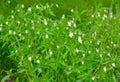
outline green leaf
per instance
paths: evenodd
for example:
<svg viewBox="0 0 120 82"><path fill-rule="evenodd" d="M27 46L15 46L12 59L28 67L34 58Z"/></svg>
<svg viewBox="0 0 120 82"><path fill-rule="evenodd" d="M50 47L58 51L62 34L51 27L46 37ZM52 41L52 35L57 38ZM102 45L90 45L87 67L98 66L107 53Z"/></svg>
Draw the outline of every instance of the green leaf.
<svg viewBox="0 0 120 82"><path fill-rule="evenodd" d="M9 79L10 75L6 75L8 76L3 77L1 81L2 82L4 82Z"/></svg>

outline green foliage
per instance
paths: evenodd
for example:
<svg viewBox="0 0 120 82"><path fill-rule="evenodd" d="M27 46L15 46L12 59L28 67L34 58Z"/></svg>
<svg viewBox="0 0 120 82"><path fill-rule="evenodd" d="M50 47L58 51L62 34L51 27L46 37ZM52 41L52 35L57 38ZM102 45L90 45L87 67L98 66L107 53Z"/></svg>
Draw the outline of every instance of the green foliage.
<svg viewBox="0 0 120 82"><path fill-rule="evenodd" d="M82 10L77 8L71 7L62 12L58 15L58 10L63 10L61 6L63 2L56 4L50 3L42 4L39 2L27 7L23 4L19 4L11 11L6 20L1 14L0 19L0 47L0 77L3 82L7 79L12 79L16 82L93 82L91 81L100 82L116 82L120 74L120 35L120 27L119 29L120 23L120 12L116 9L116 13L113 12L113 6L107 7L96 5L95 8L89 8ZM89 4L85 3L86 7Z"/></svg>

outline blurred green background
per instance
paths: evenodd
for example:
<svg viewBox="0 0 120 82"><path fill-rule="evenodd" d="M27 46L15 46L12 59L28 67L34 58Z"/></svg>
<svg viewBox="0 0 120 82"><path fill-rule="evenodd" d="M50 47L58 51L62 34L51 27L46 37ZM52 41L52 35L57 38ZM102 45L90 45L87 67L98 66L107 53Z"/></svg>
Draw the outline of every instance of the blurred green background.
<svg viewBox="0 0 120 82"><path fill-rule="evenodd" d="M113 8L113 10L114 12L119 5L120 1L120 0L0 0L0 14L4 14L2 15L7 16L9 15L11 10L13 10L16 6L18 4L25 4L26 9L28 6L32 6L34 3L38 3L38 2L43 4L48 3L52 3L59 4L60 6L58 12L57 10L55 11L59 14L57 15L61 14L61 11L66 13L67 11L73 8L73 9L77 8L78 10L82 10L87 9L101 7L101 6L104 7L109 7Z"/></svg>

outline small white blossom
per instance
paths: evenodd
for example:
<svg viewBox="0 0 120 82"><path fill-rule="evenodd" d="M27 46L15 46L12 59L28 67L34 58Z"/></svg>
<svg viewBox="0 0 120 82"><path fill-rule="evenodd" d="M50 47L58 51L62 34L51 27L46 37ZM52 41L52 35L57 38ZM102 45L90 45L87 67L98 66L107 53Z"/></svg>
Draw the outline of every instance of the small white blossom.
<svg viewBox="0 0 120 82"><path fill-rule="evenodd" d="M84 64L84 61L81 61L81 64Z"/></svg>
<svg viewBox="0 0 120 82"><path fill-rule="evenodd" d="M32 59L32 57L28 57L28 61L31 61Z"/></svg>
<svg viewBox="0 0 120 82"><path fill-rule="evenodd" d="M40 60L35 61L37 62L38 65L40 62Z"/></svg>
<svg viewBox="0 0 120 82"><path fill-rule="evenodd" d="M19 32L19 36L22 36L21 32L20 34Z"/></svg>
<svg viewBox="0 0 120 82"><path fill-rule="evenodd" d="M99 49L95 48L97 49L95 49L97 53L99 53Z"/></svg>
<svg viewBox="0 0 120 82"><path fill-rule="evenodd" d="M61 18L64 19L65 17L64 13Z"/></svg>
<svg viewBox="0 0 120 82"><path fill-rule="evenodd" d="M7 26L9 24L7 20L6 23Z"/></svg>
<svg viewBox="0 0 120 82"><path fill-rule="evenodd" d="M18 9L17 12L20 12L20 9Z"/></svg>
<svg viewBox="0 0 120 82"><path fill-rule="evenodd" d="M46 19L44 21L44 25L48 25L48 23Z"/></svg>
<svg viewBox="0 0 120 82"><path fill-rule="evenodd" d="M20 23L19 19L17 22L16 20L17 24L21 24Z"/></svg>
<svg viewBox="0 0 120 82"><path fill-rule="evenodd" d="M109 56L110 56L110 53L106 54Z"/></svg>
<svg viewBox="0 0 120 82"><path fill-rule="evenodd" d="M102 54L100 54L101 59L102 58Z"/></svg>
<svg viewBox="0 0 120 82"><path fill-rule="evenodd" d="M92 78L93 82L95 79L94 75Z"/></svg>
<svg viewBox="0 0 120 82"><path fill-rule="evenodd" d="M85 57L85 54L82 54L83 57Z"/></svg>
<svg viewBox="0 0 120 82"><path fill-rule="evenodd" d="M31 45L28 45L28 48L31 48Z"/></svg>
<svg viewBox="0 0 120 82"><path fill-rule="evenodd" d="M51 55L54 53L50 50L49 53Z"/></svg>
<svg viewBox="0 0 120 82"><path fill-rule="evenodd" d="M28 34L28 30L25 30L25 33Z"/></svg>
<svg viewBox="0 0 120 82"><path fill-rule="evenodd" d="M30 6L28 9L28 10L30 13L32 9L31 8Z"/></svg>
<svg viewBox="0 0 120 82"><path fill-rule="evenodd" d="M110 64L114 67L116 67L115 63Z"/></svg>
<svg viewBox="0 0 120 82"><path fill-rule="evenodd" d="M9 30L9 34L12 34L12 30Z"/></svg>
<svg viewBox="0 0 120 82"><path fill-rule="evenodd" d="M12 3L10 2L12 1L8 0L8 4Z"/></svg>
<svg viewBox="0 0 120 82"><path fill-rule="evenodd" d="M70 32L69 35L70 38L74 37L73 36L73 32Z"/></svg>
<svg viewBox="0 0 120 82"><path fill-rule="evenodd" d="M59 49L59 45L57 45L58 50Z"/></svg>
<svg viewBox="0 0 120 82"><path fill-rule="evenodd" d="M91 17L94 18L94 14L92 14Z"/></svg>
<svg viewBox="0 0 120 82"><path fill-rule="evenodd" d="M21 4L21 7L24 8L24 4Z"/></svg>
<svg viewBox="0 0 120 82"><path fill-rule="evenodd" d="M72 22L70 21L67 22L69 27L70 26L72 25Z"/></svg>
<svg viewBox="0 0 120 82"><path fill-rule="evenodd" d="M57 7L59 7L59 5L57 4L54 5Z"/></svg>
<svg viewBox="0 0 120 82"><path fill-rule="evenodd" d="M39 9L39 5L36 5L36 9Z"/></svg>
<svg viewBox="0 0 120 82"><path fill-rule="evenodd" d="M75 24L74 22L73 27L76 27L76 23Z"/></svg>
<svg viewBox="0 0 120 82"><path fill-rule="evenodd" d="M13 35L17 34L15 33L17 32L13 31Z"/></svg>
<svg viewBox="0 0 120 82"><path fill-rule="evenodd" d="M107 68L105 67L103 67L104 72L108 71L107 70Z"/></svg>
<svg viewBox="0 0 120 82"><path fill-rule="evenodd" d="M11 18L14 18L13 14L12 16L11 14Z"/></svg>
<svg viewBox="0 0 120 82"><path fill-rule="evenodd" d="M19 50L15 50L15 53L19 52L17 51Z"/></svg>
<svg viewBox="0 0 120 82"><path fill-rule="evenodd" d="M91 51L89 49L88 53L91 54Z"/></svg>
<svg viewBox="0 0 120 82"><path fill-rule="evenodd" d="M74 9L71 9L72 14L74 11Z"/></svg>
<svg viewBox="0 0 120 82"><path fill-rule="evenodd" d="M48 34L46 34L45 37L48 38L49 38Z"/></svg>
<svg viewBox="0 0 120 82"><path fill-rule="evenodd" d="M80 36L78 36L78 42L82 44L82 40Z"/></svg>
<svg viewBox="0 0 120 82"><path fill-rule="evenodd" d="M75 51L77 54L79 52L78 48L76 48Z"/></svg>
<svg viewBox="0 0 120 82"><path fill-rule="evenodd" d="M2 27L0 27L0 31L2 31Z"/></svg>

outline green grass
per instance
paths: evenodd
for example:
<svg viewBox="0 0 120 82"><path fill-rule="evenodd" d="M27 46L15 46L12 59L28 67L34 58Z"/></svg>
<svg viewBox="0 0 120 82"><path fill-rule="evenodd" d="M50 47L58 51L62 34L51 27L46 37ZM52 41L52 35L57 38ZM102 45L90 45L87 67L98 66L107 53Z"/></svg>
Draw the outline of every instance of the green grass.
<svg viewBox="0 0 120 82"><path fill-rule="evenodd" d="M99 6L99 4L94 8L80 10L77 8L68 8L68 10L61 12L58 16L58 10L62 8L60 4L58 6L55 4L49 4L47 3L43 5L39 3L33 5L25 8L23 4L18 4L13 10L7 18L2 15L0 17L0 71L0 80L3 82L9 79L14 79L11 81L20 82L116 82L120 77L120 27L120 13L117 7L114 14L113 10L113 6L105 7L107 6Z"/></svg>

